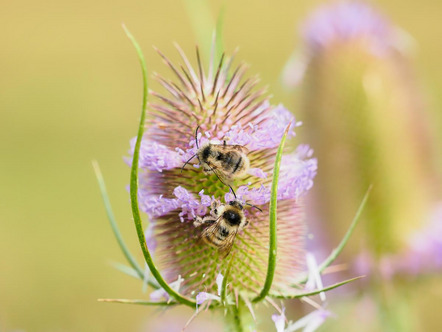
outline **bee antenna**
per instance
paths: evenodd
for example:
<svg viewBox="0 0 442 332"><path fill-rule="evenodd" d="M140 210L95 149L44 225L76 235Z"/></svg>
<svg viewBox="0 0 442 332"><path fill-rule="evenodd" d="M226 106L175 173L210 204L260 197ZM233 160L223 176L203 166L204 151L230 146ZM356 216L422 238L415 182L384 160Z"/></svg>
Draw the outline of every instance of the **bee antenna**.
<svg viewBox="0 0 442 332"><path fill-rule="evenodd" d="M229 187L233 194L235 198L236 201L237 197L232 187L229 185Z"/></svg>
<svg viewBox="0 0 442 332"><path fill-rule="evenodd" d="M201 127L198 125L195 132L195 140L197 148L199 149L198 140L198 135L197 137L198 131L198 129Z"/></svg>
<svg viewBox="0 0 442 332"><path fill-rule="evenodd" d="M263 212L262 209L261 209L256 206L246 202L245 204L255 208L261 212Z"/></svg>
<svg viewBox="0 0 442 332"><path fill-rule="evenodd" d="M181 174L184 168L196 155L197 154L193 155L190 159L188 159L182 167L181 170Z"/></svg>

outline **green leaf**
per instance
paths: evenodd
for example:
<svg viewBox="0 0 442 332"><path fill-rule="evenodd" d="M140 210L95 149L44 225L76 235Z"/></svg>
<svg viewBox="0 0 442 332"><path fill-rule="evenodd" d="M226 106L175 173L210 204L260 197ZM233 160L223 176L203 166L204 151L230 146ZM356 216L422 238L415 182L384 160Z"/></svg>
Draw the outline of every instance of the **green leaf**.
<svg viewBox="0 0 442 332"><path fill-rule="evenodd" d="M173 298L177 301L188 306L194 307L196 303L193 299L186 297L174 291L163 278L153 262L152 258L148 249L145 239L142 222L139 209L138 198L138 175L139 153L140 147L144 132L148 92L147 71L145 60L141 49L136 40L126 27L123 24L123 29L135 48L141 65L143 80L143 96L142 107L136 143L134 149L131 169L130 186L130 195L132 212L139 241L143 254L145 260L152 274L162 288Z"/></svg>
<svg viewBox="0 0 442 332"><path fill-rule="evenodd" d="M216 57L215 61L218 62L222 55L224 51L223 40L223 31L225 12L225 7L224 4L221 8L217 18L216 27L215 43L216 49Z"/></svg>
<svg viewBox="0 0 442 332"><path fill-rule="evenodd" d="M372 186L370 186L365 194L361 203L355 215L349 228L341 241L338 246L332 252L326 260L319 265L319 271L322 272L329 266L333 263L333 261L337 258L344 248L352 234L354 230L360 219L360 217L368 199Z"/></svg>
<svg viewBox="0 0 442 332"><path fill-rule="evenodd" d="M96 301L101 302L117 303L128 304L144 305L149 306L170 306L175 305L178 303L176 302L155 302L143 300L139 300L135 299L134 300L128 299L99 299Z"/></svg>
<svg viewBox="0 0 442 332"><path fill-rule="evenodd" d="M209 59L211 45L212 41L212 34L215 28L215 23L211 11L208 0L185 0L184 4L187 10L187 13L191 23L197 42L201 49L205 59Z"/></svg>
<svg viewBox="0 0 442 332"><path fill-rule="evenodd" d="M265 281L263 288L258 296L253 299L252 302L258 302L262 300L266 297L270 290L273 281L275 270L276 265L277 245L276 239L277 205L277 200L279 173L282 156L283 149L285 142L291 123L289 123L284 133L277 151L274 167L272 183L271 194L269 209L269 253L268 262L267 273Z"/></svg>
<svg viewBox="0 0 442 332"><path fill-rule="evenodd" d="M343 238L339 244L324 261L320 264L318 268L320 273L324 271L328 266L330 266L339 255L342 251L347 243L359 221L360 217L368 199L372 186L370 186L365 194L361 203L355 215L349 228ZM307 282L309 276L304 276L299 280L294 284L301 284Z"/></svg>
<svg viewBox="0 0 442 332"><path fill-rule="evenodd" d="M126 265L116 262L111 262L112 267L129 276L139 279L143 280L144 279L140 277L136 270ZM158 286L157 287L158 289Z"/></svg>
<svg viewBox="0 0 442 332"><path fill-rule="evenodd" d="M280 299L294 299L303 297L316 295L320 293L328 291L341 286L359 279L363 278L365 276L359 276L354 278L343 281L324 288L308 292L295 294L291 295L283 295L269 294L269 296Z"/></svg>
<svg viewBox="0 0 442 332"><path fill-rule="evenodd" d="M128 248L123 239L114 215L105 184L98 162L94 160L92 163L99 186L105 208L108 219L111 225L112 230L123 253L126 259L140 279L144 280L144 271L139 265L136 260L130 252ZM157 290L159 286L151 282L148 283Z"/></svg>
<svg viewBox="0 0 442 332"><path fill-rule="evenodd" d="M116 269L129 276L136 278L140 280L140 279L144 282L146 282L154 288L159 290L160 286L148 277L145 280L146 276L146 270L144 278L140 278L140 277L134 269L130 267L120 263L116 262L111 262L111 265Z"/></svg>

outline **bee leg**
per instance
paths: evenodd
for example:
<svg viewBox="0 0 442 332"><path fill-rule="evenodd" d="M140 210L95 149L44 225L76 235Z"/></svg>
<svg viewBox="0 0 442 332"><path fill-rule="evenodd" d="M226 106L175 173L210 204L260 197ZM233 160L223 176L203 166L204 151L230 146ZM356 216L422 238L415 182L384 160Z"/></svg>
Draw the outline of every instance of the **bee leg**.
<svg viewBox="0 0 442 332"><path fill-rule="evenodd" d="M218 212L217 210L219 206L219 201L215 200L213 202L212 200L210 213L213 217L217 217L218 216Z"/></svg>
<svg viewBox="0 0 442 332"><path fill-rule="evenodd" d="M196 216L198 217L195 217L193 224L196 227L198 227L204 223L203 217L202 219L200 216Z"/></svg>
<svg viewBox="0 0 442 332"><path fill-rule="evenodd" d="M197 227L203 224L213 224L216 220L211 216L205 216L202 218L199 216L197 216L194 220L193 224L194 224L195 227Z"/></svg>
<svg viewBox="0 0 442 332"><path fill-rule="evenodd" d="M208 224L212 224L216 222L217 221L212 218L208 216L206 220L204 220L204 223Z"/></svg>
<svg viewBox="0 0 442 332"><path fill-rule="evenodd" d="M217 208L219 204L218 200L215 200L211 202L211 208L212 210L217 209Z"/></svg>

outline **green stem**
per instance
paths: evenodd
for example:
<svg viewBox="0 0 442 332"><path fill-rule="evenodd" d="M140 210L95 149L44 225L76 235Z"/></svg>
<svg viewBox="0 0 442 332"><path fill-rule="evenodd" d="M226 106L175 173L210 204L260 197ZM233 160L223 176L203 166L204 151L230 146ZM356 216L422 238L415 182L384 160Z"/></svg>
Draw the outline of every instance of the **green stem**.
<svg viewBox="0 0 442 332"><path fill-rule="evenodd" d="M216 23L216 34L215 38L216 52L215 51L216 57L216 62L218 62L222 55L224 50L223 41L223 31L225 12L225 6L223 5L220 10Z"/></svg>
<svg viewBox="0 0 442 332"><path fill-rule="evenodd" d="M212 40L212 34L215 28L215 24L209 3L209 1L203 0L185 0L184 3L190 22L204 58L209 60L210 56L210 51Z"/></svg>
<svg viewBox="0 0 442 332"><path fill-rule="evenodd" d="M141 143L144 132L147 102L148 91L147 74L147 70L144 56L139 45L133 36L125 26L123 25L126 34L131 41L135 48L141 65L143 78L143 98L142 107L138 131L136 143L134 149L131 168L130 185L130 193L132 213L139 241L143 254L145 260L152 274L155 278L160 286L172 297L177 301L188 306L195 307L196 303L193 299L183 296L172 289L169 285L163 278L153 262L152 258L148 249L145 239L142 222L139 209L138 200L138 175L139 153Z"/></svg>
<svg viewBox="0 0 442 332"><path fill-rule="evenodd" d="M277 250L276 234L277 212L277 197L279 174L280 166L282 157L282 153L284 145L291 123L289 123L283 135L279 146L277 152L274 166L270 202L269 211L269 255L268 260L267 273L264 285L259 295L252 300L252 302L258 302L262 300L266 297L270 290L273 280L275 271Z"/></svg>
<svg viewBox="0 0 442 332"><path fill-rule="evenodd" d="M235 305L233 305L228 307L227 315L228 323L229 321L228 330L230 332L243 332L244 330L242 324L240 313L240 308Z"/></svg>
<svg viewBox="0 0 442 332"><path fill-rule="evenodd" d="M415 318L410 307L410 300L407 293L408 289L407 284L401 284L399 279L386 280L378 271L373 273L371 287L371 293L377 303L379 322L385 332L395 332L393 331L409 332L416 331L417 329Z"/></svg>
<svg viewBox="0 0 442 332"><path fill-rule="evenodd" d="M226 299L227 288L228 278L229 278L232 265L234 256L234 254L233 253L224 276L221 288L221 293L220 295L221 301L220 301L222 305L225 305Z"/></svg>

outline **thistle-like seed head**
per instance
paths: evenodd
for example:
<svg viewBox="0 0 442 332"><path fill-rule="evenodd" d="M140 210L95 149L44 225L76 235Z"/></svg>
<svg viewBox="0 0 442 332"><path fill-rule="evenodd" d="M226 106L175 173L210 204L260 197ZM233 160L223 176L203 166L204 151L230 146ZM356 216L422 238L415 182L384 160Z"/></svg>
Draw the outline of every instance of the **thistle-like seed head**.
<svg viewBox="0 0 442 332"><path fill-rule="evenodd" d="M425 220L434 201L435 193L433 185L436 175L431 155L432 147L429 124L420 92L404 43L404 33L370 4L362 2L346 1L322 5L304 23L303 39L306 55L303 81L298 90L303 92L302 109L304 122L310 136L309 140L323 168L315 181L314 195L319 219L328 221L324 226L336 240L341 236L333 231L346 227L367 188L372 184L373 189L364 212L367 244L378 258L381 254L397 252L406 245L408 237Z"/></svg>
<svg viewBox="0 0 442 332"><path fill-rule="evenodd" d="M174 281L181 275L184 280L180 286L180 292L194 297L198 292L217 293L217 277L220 273L225 275L229 262L233 260L228 277L229 291L238 291L256 294L262 287L266 275L269 246L269 201L275 155L285 129L291 123L288 136L294 136L294 128L299 125L291 113L282 106L271 106L263 89L256 89L258 79L245 77L245 65L233 66L233 57L222 56L217 65L212 58L206 73L197 49L195 70L179 47L183 65L174 65L159 51L161 57L174 74L174 81L159 76L155 76L166 91L162 93L152 92L146 131L141 145L139 166L142 171L139 177L139 200L141 209L148 214L153 225L151 236L156 240L155 261L168 282ZM316 170L316 160L311 158L312 152L306 145L284 155L281 164L278 195L277 226L278 248L276 270L272 291L284 291L294 282L304 262L303 245L305 228L299 198L311 188ZM198 126L198 147L210 141L215 144L240 145L247 148L250 168L246 175L234 181L232 186L239 201L253 205L260 209L244 205L248 225L238 231L230 254L224 259L218 250L201 241L201 233L205 226L195 227L194 218L203 217L211 213L211 204L215 200L225 204L234 199L232 192L213 172L204 173L196 158L182 169L183 164L198 152L195 131Z"/></svg>

